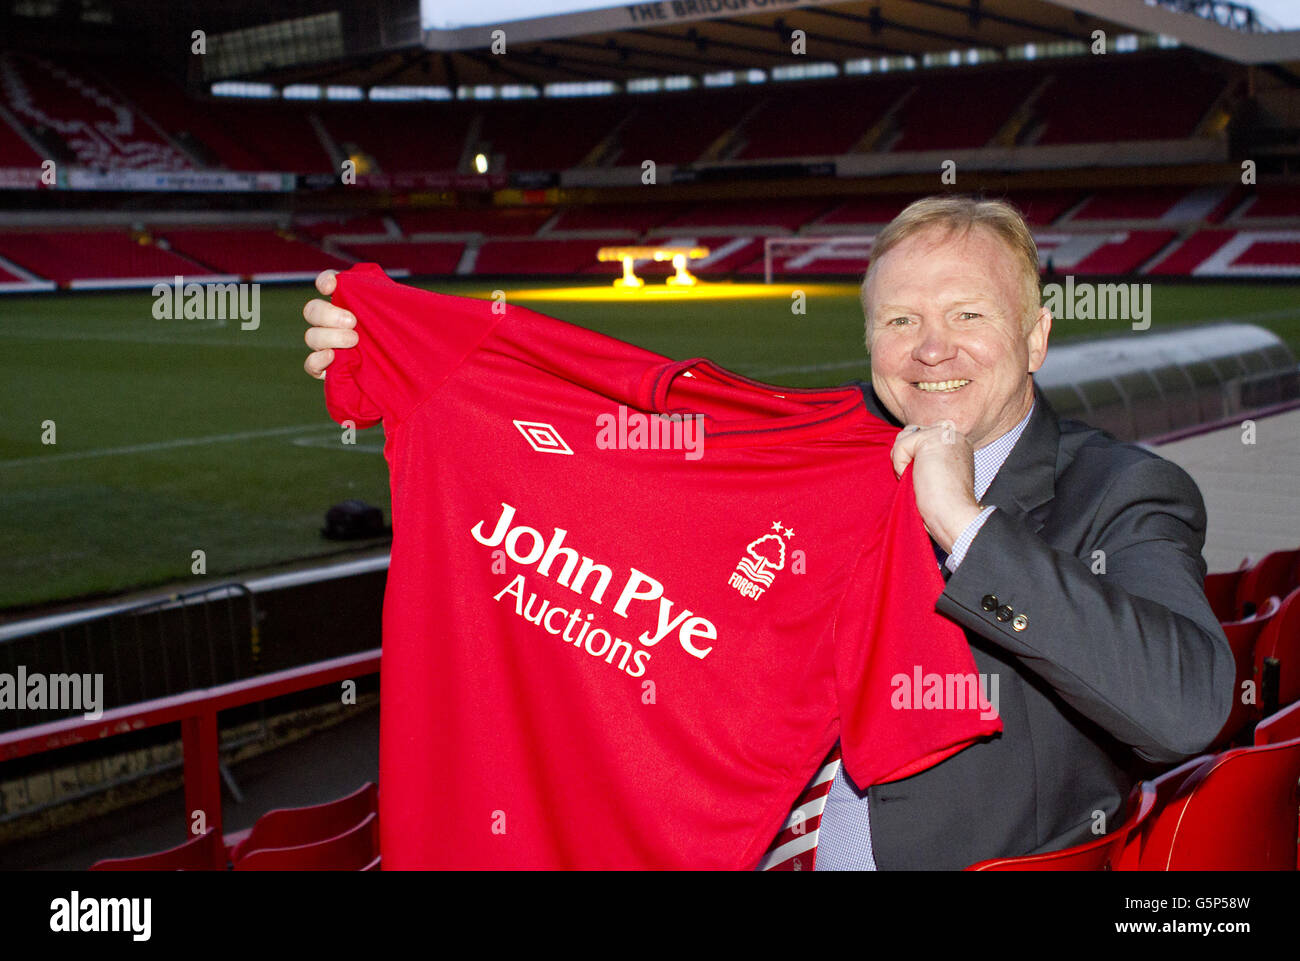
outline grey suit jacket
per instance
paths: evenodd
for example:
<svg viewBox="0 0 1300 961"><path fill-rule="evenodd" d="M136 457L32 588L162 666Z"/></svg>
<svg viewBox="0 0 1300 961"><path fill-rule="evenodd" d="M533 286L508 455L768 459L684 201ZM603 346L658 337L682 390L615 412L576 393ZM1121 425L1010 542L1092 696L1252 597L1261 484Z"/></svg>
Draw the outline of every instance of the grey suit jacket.
<svg viewBox="0 0 1300 961"><path fill-rule="evenodd" d="M1052 850L1090 839L1101 811L1108 831L1119 825L1126 796L1135 780L1205 749L1226 720L1234 693L1234 657L1203 592L1206 515L1200 491L1184 470L1159 456L1074 420L1059 420L1036 384L1037 407L982 501L997 506L948 580L935 608L965 628L979 673L998 675L998 706L1005 730L913 777L868 789L874 858L881 869L959 869L982 859ZM861 385L869 409L896 425L868 385Z"/></svg>

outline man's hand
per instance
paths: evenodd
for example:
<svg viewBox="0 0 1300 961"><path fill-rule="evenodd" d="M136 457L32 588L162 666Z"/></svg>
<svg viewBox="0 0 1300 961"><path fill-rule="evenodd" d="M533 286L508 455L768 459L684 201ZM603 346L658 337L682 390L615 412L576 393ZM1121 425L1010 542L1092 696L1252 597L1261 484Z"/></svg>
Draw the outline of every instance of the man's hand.
<svg viewBox="0 0 1300 961"><path fill-rule="evenodd" d="M974 494L974 468L973 449L966 435L957 431L949 421L932 426L907 425L898 435L890 454L896 476L900 476L909 463L913 463L913 484L918 508L928 533L944 551L950 553L957 538L982 510Z"/></svg>
<svg viewBox="0 0 1300 961"><path fill-rule="evenodd" d="M343 349L355 346L358 342L358 336L353 329L356 325L356 319L351 313L324 300L313 299L304 306L303 315L310 325L305 334L305 342L312 350L303 365L306 373L316 379L324 380L326 369L333 360L335 348ZM316 288L322 295L329 296L335 291L337 270L325 270L318 275L315 282Z"/></svg>

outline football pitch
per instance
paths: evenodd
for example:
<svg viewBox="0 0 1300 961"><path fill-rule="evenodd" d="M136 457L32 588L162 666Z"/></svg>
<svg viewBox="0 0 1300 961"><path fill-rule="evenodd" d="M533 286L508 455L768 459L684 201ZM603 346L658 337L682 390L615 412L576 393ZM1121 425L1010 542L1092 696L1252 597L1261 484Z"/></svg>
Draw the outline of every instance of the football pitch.
<svg viewBox="0 0 1300 961"><path fill-rule="evenodd" d="M315 293L309 285L261 286L259 327L243 331L239 321L155 320L151 290L0 297L0 610L185 580L239 579L241 572L372 546L379 542L337 544L319 535L329 505L359 497L391 516L381 427L359 433L355 446L344 445L324 406L322 385L304 375L302 304ZM826 386L870 377L856 287L850 284L706 285L693 291L670 292L656 279L641 294L616 294L604 278L576 283L525 280L421 283L442 292L487 298L500 289L510 301L613 336L675 359L704 356L747 376L786 386ZM1300 286L1158 285L1152 291L1152 329L1230 318L1275 330L1300 355ZM1057 320L1052 342L1128 329L1126 321ZM197 551L203 552L206 578L194 574Z"/></svg>

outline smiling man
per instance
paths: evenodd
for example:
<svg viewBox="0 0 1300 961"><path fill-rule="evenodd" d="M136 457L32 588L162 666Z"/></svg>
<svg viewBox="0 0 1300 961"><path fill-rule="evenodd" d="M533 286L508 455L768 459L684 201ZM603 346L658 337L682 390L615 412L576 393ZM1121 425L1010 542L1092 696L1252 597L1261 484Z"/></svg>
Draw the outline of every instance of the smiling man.
<svg viewBox="0 0 1300 961"><path fill-rule="evenodd" d="M911 778L860 790L838 771L820 825L816 869L960 868L983 859L1053 850L1087 840L1118 825L1129 788L1156 765L1175 763L1209 745L1228 716L1234 681L1232 653L1203 593L1205 510L1199 490L1182 468L1075 420L1059 421L1032 377L1046 356L1052 317L1040 304L1037 249L1023 218L1008 204L962 197L930 197L911 204L877 236L862 290L873 381L862 390L872 412L903 427L892 451L896 473L912 463L917 503L948 581L936 608L965 628L980 675L997 679L1004 731Z"/></svg>

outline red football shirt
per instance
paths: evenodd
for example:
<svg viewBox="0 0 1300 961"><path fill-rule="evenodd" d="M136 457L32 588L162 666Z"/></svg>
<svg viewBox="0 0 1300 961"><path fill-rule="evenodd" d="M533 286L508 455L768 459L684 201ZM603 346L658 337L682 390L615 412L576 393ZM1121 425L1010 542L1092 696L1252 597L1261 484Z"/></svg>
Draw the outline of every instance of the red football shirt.
<svg viewBox="0 0 1300 961"><path fill-rule="evenodd" d="M358 346L337 352L324 387L332 419L367 427L384 420L395 533L384 606L380 754L380 833L384 868L754 868L837 737L854 780L863 786L916 773L1001 728L974 704L925 709L897 692L915 674L967 677L976 670L962 631L933 610L943 585L912 494L910 469L896 481L888 455L897 430L869 415L856 389L802 391L756 384L699 359L678 362L519 307L431 293L393 283L372 263L341 273L333 300L358 316Z"/></svg>

